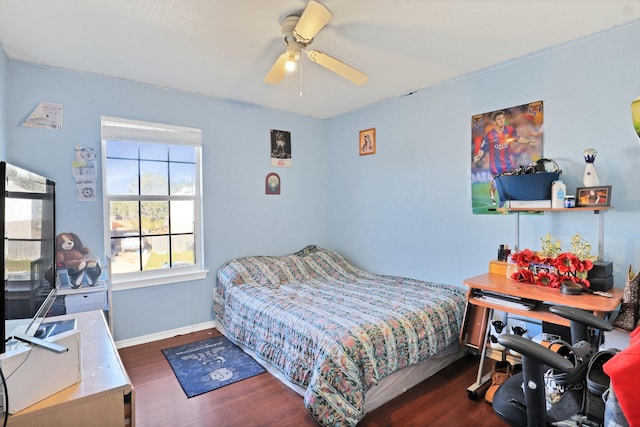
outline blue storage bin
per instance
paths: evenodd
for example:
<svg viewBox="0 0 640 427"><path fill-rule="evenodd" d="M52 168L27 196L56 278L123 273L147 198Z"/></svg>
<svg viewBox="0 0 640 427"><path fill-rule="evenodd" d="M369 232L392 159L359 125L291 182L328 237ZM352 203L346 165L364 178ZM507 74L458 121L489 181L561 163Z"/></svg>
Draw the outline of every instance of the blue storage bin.
<svg viewBox="0 0 640 427"><path fill-rule="evenodd" d="M508 200L551 200L551 186L554 181L559 180L560 172L540 172L536 173L519 175L503 175L495 177L495 182L498 192L501 206Z"/></svg>

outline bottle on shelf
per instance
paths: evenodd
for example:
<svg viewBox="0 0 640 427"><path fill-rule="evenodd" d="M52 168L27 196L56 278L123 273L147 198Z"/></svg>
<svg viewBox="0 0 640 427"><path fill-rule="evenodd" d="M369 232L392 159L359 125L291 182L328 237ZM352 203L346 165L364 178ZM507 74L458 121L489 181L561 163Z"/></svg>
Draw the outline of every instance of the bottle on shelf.
<svg viewBox="0 0 640 427"><path fill-rule="evenodd" d="M561 180L553 181L551 189L551 207L555 209L562 208L564 207L564 200L566 193L566 186Z"/></svg>

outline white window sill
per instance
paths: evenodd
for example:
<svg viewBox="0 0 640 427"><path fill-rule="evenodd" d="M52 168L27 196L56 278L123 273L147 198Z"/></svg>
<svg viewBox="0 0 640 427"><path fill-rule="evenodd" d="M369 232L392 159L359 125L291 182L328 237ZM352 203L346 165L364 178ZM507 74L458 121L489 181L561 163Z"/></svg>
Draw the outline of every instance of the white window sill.
<svg viewBox="0 0 640 427"><path fill-rule="evenodd" d="M164 270L158 270L158 272L150 272L142 277L134 278L112 277L112 291L116 291L129 290L139 288L157 286L177 283L204 279L207 277L209 270L170 271Z"/></svg>

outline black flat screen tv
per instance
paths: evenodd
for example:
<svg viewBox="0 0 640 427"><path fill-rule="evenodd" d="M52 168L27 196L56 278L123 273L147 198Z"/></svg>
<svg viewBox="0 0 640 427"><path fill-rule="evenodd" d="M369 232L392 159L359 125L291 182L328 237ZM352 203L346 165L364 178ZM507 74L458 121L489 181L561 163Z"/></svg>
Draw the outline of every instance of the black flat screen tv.
<svg viewBox="0 0 640 427"><path fill-rule="evenodd" d="M46 301L51 299L50 295L55 293L55 182L45 177L4 162L0 162L0 231L5 238L1 249L0 260L4 274L2 285L4 303L0 305L0 310L3 320L0 320L0 335L3 339L0 349L0 353L4 353L6 340L10 337L15 319L32 319Z"/></svg>

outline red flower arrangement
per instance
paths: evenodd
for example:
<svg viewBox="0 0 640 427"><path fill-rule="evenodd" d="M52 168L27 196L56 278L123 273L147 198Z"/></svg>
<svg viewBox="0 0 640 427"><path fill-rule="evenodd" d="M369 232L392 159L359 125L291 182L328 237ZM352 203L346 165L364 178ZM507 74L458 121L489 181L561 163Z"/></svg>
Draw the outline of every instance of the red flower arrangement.
<svg viewBox="0 0 640 427"><path fill-rule="evenodd" d="M590 287L590 283L587 279L587 273L594 266L590 259L580 260L576 255L570 252L565 252L560 254L556 257L541 257L529 249L525 249L516 253L511 256L511 260L517 264L518 270L510 276L511 278L520 282L534 284L554 288L559 288L562 282L569 281L580 284L587 288Z"/></svg>

